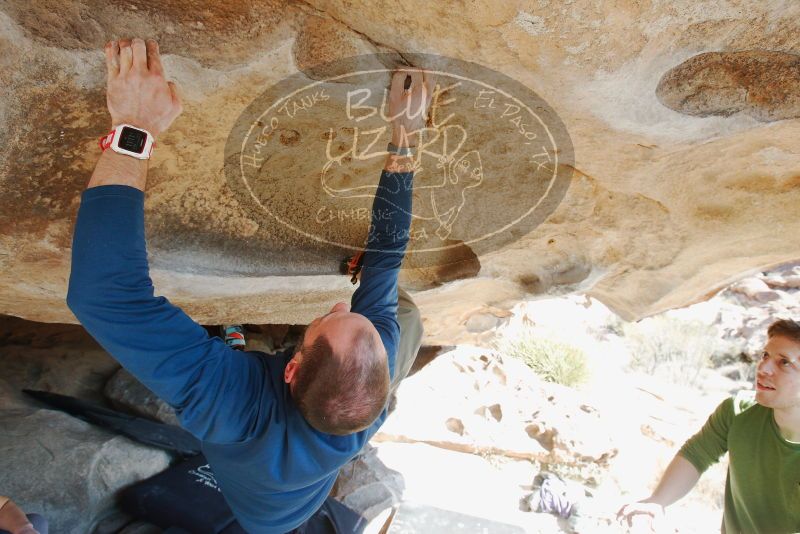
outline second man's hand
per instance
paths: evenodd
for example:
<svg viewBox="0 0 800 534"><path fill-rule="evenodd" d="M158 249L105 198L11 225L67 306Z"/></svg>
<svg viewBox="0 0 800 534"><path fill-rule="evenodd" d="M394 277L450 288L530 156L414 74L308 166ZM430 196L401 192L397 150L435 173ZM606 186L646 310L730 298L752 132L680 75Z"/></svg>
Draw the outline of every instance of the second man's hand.
<svg viewBox="0 0 800 534"><path fill-rule="evenodd" d="M643 500L625 505L617 512L617 518L622 526L627 528L629 532L640 534L660 532L664 517L664 506L647 500Z"/></svg>

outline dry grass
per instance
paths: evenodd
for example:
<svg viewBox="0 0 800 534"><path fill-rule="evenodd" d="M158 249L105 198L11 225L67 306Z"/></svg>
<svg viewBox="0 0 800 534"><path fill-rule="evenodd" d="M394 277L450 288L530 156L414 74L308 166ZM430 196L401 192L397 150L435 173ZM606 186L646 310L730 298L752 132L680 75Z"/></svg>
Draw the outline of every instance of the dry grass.
<svg viewBox="0 0 800 534"><path fill-rule="evenodd" d="M720 342L718 334L714 328L695 321L685 321L662 316L658 316L635 323L626 324L624 328L625 334L631 349L632 358L631 366L635 369L666 379L672 382L692 386L697 385L701 370L711 365L711 358L718 349Z"/></svg>
<svg viewBox="0 0 800 534"><path fill-rule="evenodd" d="M544 380L570 387L578 386L587 380L589 373L585 354L581 349L561 342L537 336L531 332L526 332L518 338L511 340L505 340L496 347L502 353L522 361Z"/></svg>

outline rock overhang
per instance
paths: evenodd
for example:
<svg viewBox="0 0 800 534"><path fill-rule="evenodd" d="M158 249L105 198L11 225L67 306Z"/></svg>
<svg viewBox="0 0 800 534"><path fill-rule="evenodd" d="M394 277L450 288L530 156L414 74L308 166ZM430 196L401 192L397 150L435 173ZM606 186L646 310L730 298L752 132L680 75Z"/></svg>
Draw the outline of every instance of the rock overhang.
<svg viewBox="0 0 800 534"><path fill-rule="evenodd" d="M368 4L349 9L341 2L207 4L201 11L184 2L110 4L88 1L59 3L7 2L0 17L3 54L2 84L11 89L0 104L4 120L0 206L0 309L5 313L43 321L74 322L64 302L72 230L80 196L97 156L96 137L107 129L101 44L125 31L159 39L169 75L184 88L185 111L159 143L150 171L145 211L155 287L201 322L307 323L330 303L347 298L353 287L335 272L341 257L265 228L230 187L224 173L225 143L238 117L257 94L300 70L344 57L386 54L409 58L407 50L471 61L499 71L535 91L559 114L574 145L575 157L565 198L545 221L502 248L478 255L467 245L433 267L409 261L402 281L418 290L417 301L445 342L466 331L464 316L479 306L503 307L519 298L585 290L630 320L703 299L746 273L800 257L800 154L796 146L800 125L791 100L798 46L791 37L799 6L713 3L698 11L680 3L667 7L622 3L613 9L581 1L566 10L546 6L530 12L511 3L495 8L458 9L421 3L404 17ZM729 90L731 79L757 95L788 95L780 99L740 100L741 90ZM491 157L514 166L514 153L497 146ZM434 30L429 23L439 18L450 20L445 29ZM363 224L351 226L355 242L367 230ZM693 84L701 74L710 80L699 92ZM763 75L772 66L783 75Z"/></svg>

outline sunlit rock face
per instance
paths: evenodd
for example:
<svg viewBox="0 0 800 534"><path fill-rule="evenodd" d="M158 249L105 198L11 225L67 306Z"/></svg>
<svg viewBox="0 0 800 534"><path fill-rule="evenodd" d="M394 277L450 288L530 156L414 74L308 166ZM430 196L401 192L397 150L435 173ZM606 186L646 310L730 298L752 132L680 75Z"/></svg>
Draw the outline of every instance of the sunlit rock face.
<svg viewBox="0 0 800 534"><path fill-rule="evenodd" d="M519 233L495 250L483 251L448 234L451 245L433 265L410 258L402 279L416 289L431 342L457 339L476 312L499 316L517 300L537 294L587 291L629 319L704 299L746 272L800 258L800 171L797 39L800 4L745 1L612 2L423 2L251 1L229 3L175 0L162 2L38 1L7 0L0 8L0 114L4 122L0 134L0 312L43 321L75 321L64 304L72 232L80 197L98 156L97 138L110 127L104 99L105 70L102 46L109 39L135 35L159 39L168 75L182 87L185 112L159 140L150 167L146 206L147 234L155 287L201 322L305 323L353 290L347 278L336 274L344 252L293 233L258 212L226 176L226 143L243 110L268 88L299 72L350 56L353 69L379 70L412 61L414 52L474 62L522 84L545 101L567 128L574 160L558 164L569 173L568 190L543 223ZM521 143L499 142L512 126L501 116L474 122L484 131L475 147L486 172L463 197L488 215L508 208L531 177ZM277 156L286 178L273 189L295 212L320 216L306 192L318 177L303 173L299 159ZM271 138L289 154L311 136L323 142L323 128L336 119L321 112L307 117L306 129L276 131ZM350 246L364 242L368 220L335 214ZM381 162L359 166L377 180ZM415 209L426 210L428 199L415 191ZM308 74L309 83L325 78L324 69ZM462 224L485 225L479 215ZM370 60L369 53L397 60Z"/></svg>
<svg viewBox="0 0 800 534"><path fill-rule="evenodd" d="M743 112L753 117L766 122L800 117L800 56L789 53L758 50L747 51L703 53L693 57L667 72L657 87L658 98L667 106L678 111L697 116L719 115L726 116Z"/></svg>

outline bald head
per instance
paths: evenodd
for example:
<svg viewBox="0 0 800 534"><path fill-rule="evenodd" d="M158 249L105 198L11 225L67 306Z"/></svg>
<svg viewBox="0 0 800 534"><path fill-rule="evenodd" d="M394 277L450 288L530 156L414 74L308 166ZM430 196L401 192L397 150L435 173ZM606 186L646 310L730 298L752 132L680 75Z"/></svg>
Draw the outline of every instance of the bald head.
<svg viewBox="0 0 800 534"><path fill-rule="evenodd" d="M326 315L317 319L309 326L294 358L287 366L285 378L290 385L292 396L308 423L319 431L339 435L345 435L365 429L377 418L384 409L388 395L389 383L388 361L381 339L372 323L360 314L350 313L345 305L337 305Z"/></svg>

